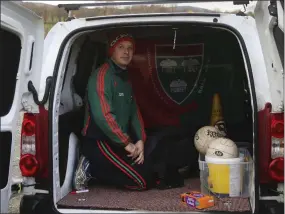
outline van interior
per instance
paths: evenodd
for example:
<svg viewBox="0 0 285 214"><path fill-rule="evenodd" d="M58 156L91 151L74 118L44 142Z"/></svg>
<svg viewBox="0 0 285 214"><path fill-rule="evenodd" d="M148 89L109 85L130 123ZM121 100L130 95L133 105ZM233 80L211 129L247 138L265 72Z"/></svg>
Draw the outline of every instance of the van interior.
<svg viewBox="0 0 285 214"><path fill-rule="evenodd" d="M240 43L237 36L229 29L196 23L190 24L172 24L168 24L115 27L97 30L83 34L75 40L70 50L62 84L59 109L59 168L61 191L61 196L57 203L58 208L102 210L131 210L189 212L197 210L181 203L180 194L191 191L201 191L201 186L198 161L198 153L193 145L193 151L188 153L197 161L191 167L185 166L181 171L185 179L185 187L163 190L153 189L141 192L117 189L96 183L96 181L89 186L89 192L78 194L71 194L72 186L72 178L80 152L81 134L84 116L84 99L87 83L90 73L104 63L107 57L107 40L108 36L118 32L127 32L132 34L136 40L135 53L132 62L128 69L136 98L142 114L147 134L170 127L176 130L176 133L169 133L169 137L178 142L187 139L192 146L194 142L193 136L189 136L185 130L189 127L197 129L210 124L213 97L216 92L220 95L223 115L225 120L228 137L239 145L246 145L249 151L253 156L253 111L247 71ZM249 212L251 207L249 198L235 197L216 198L215 206L198 211L208 211ZM71 152L72 141L76 141L79 148L75 153Z"/></svg>
<svg viewBox="0 0 285 214"><path fill-rule="evenodd" d="M21 41L19 36L1 27L1 36L4 42L1 45L1 50L2 56L0 74L0 95L1 99L0 112L2 118L8 115L12 107L16 86L17 78L17 74L19 65L21 50ZM11 152L12 132L0 130L0 137L1 141L6 143L0 143L0 150L2 151L0 159L0 173L2 177L0 183L1 189L5 188L8 182L8 177L10 165Z"/></svg>

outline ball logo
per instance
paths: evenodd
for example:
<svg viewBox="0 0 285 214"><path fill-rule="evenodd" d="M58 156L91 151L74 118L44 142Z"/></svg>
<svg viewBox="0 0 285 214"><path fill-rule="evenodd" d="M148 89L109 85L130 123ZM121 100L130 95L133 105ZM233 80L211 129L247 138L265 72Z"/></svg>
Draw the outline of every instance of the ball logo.
<svg viewBox="0 0 285 214"><path fill-rule="evenodd" d="M222 136L220 133L209 130L207 130L207 135L213 138L219 137L223 137Z"/></svg>
<svg viewBox="0 0 285 214"><path fill-rule="evenodd" d="M215 151L215 155L220 156L220 157L224 155L223 154L221 151Z"/></svg>
<svg viewBox="0 0 285 214"><path fill-rule="evenodd" d="M199 136L196 132L195 136L195 140L198 141L199 140Z"/></svg>
<svg viewBox="0 0 285 214"><path fill-rule="evenodd" d="M226 133L226 129L225 122L223 121L217 121L215 125L216 128L220 131L224 133Z"/></svg>

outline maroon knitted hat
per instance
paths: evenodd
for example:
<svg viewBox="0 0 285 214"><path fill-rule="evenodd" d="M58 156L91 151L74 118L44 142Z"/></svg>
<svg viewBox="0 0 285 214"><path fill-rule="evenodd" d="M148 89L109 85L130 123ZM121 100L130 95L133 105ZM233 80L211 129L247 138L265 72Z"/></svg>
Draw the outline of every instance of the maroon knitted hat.
<svg viewBox="0 0 285 214"><path fill-rule="evenodd" d="M123 34L116 35L116 37L111 37L109 40L109 42L108 53L110 57L113 53L115 48L115 47L121 43L121 42L125 41L129 41L133 44L133 48L135 48L135 42L132 35L125 33L121 33Z"/></svg>

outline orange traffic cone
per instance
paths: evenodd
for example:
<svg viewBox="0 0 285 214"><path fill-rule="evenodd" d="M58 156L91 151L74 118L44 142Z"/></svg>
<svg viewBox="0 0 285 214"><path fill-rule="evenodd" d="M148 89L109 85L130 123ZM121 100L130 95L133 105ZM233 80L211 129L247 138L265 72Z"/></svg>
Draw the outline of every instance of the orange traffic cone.
<svg viewBox="0 0 285 214"><path fill-rule="evenodd" d="M215 126L217 128L226 136L226 128L224 119L222 109L220 97L218 93L215 93L213 97L212 111L211 116L211 120L210 124L211 126Z"/></svg>

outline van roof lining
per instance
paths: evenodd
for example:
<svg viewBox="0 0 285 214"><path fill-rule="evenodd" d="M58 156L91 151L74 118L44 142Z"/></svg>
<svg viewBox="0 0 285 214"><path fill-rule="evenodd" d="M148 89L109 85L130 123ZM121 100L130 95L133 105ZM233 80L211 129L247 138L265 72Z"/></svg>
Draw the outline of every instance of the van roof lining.
<svg viewBox="0 0 285 214"><path fill-rule="evenodd" d="M176 29L178 37L179 36L184 37L196 35L200 34L204 34L211 33L211 34L223 31L224 30L216 28L209 26L205 26L207 27L197 24L187 24L183 23L185 24L175 25L168 24L166 25L152 25L142 26L138 25L129 27L122 27L110 28L102 30L91 32L93 33L88 33L90 37L93 41L100 42L105 42L109 35L114 33L115 34L119 32L127 32L131 34L136 38L140 39L147 38L154 38L161 37L163 31L163 37L166 38L173 38L174 32L174 28ZM230 32L226 31L224 32L228 33Z"/></svg>
<svg viewBox="0 0 285 214"><path fill-rule="evenodd" d="M133 14L122 14L114 15L104 16L88 17L84 19L87 21L93 21L102 19L106 19L123 18L138 18L142 17L163 16L172 16L170 17L177 16L197 16L218 17L222 16L218 13L201 13L195 12L197 13L179 12L169 13L165 12L167 13L151 13Z"/></svg>

